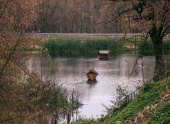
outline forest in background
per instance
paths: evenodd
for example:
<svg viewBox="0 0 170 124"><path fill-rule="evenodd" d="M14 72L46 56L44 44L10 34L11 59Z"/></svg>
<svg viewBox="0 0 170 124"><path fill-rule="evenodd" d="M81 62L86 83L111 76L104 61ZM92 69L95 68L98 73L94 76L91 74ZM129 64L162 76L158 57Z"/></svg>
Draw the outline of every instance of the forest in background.
<svg viewBox="0 0 170 124"><path fill-rule="evenodd" d="M114 10L115 12L123 8L120 6L116 6L112 4L113 3L106 0L53 0L43 0L42 4L41 5L37 10L39 17L27 31L28 32L32 32L32 31L44 33L123 33L127 32L129 33L133 32L138 33L137 29L132 28L131 23L131 19L125 16L120 19L116 18L115 17L113 21L113 15Z"/></svg>

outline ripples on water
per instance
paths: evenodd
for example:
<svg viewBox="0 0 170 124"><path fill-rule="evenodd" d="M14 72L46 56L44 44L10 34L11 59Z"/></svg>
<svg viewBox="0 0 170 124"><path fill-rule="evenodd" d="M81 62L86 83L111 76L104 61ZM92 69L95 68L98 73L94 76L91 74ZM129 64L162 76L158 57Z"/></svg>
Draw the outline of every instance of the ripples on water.
<svg viewBox="0 0 170 124"><path fill-rule="evenodd" d="M52 63L56 63L53 68L46 58L36 57L26 62L27 67L31 71L35 69L38 69L39 74L43 77L48 74L48 75L52 75L55 82L61 84L70 90L74 90L78 95L80 99L84 105L79 111L79 115L86 117L92 117L96 118L103 114L106 114L105 109L102 104L108 106L111 104L110 101L116 99L117 95L116 89L119 84L124 87L128 86L128 93L134 91L137 85L141 84L143 78L142 73L142 65L141 67L142 60L139 60L135 69L135 70L130 77L132 70L137 56L132 54L125 54L110 60L106 61L101 61L95 58L89 58L91 59L83 58L52 58ZM153 75L154 63L154 57L150 56L150 57L143 57L144 66L143 71L144 69L144 74L145 80L149 80ZM97 82L90 85L87 81L86 73L92 68L96 70L99 74L97 77Z"/></svg>

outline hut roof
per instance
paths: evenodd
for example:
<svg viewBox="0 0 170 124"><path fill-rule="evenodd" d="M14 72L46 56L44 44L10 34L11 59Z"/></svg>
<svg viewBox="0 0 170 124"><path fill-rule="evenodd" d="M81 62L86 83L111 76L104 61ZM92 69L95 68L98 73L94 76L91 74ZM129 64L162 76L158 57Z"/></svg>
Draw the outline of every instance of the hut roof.
<svg viewBox="0 0 170 124"><path fill-rule="evenodd" d="M94 73L95 75L99 75L98 74L94 69L92 69L85 75L88 75L90 73Z"/></svg>
<svg viewBox="0 0 170 124"><path fill-rule="evenodd" d="M102 54L108 54L109 52L109 50L99 50L99 53Z"/></svg>

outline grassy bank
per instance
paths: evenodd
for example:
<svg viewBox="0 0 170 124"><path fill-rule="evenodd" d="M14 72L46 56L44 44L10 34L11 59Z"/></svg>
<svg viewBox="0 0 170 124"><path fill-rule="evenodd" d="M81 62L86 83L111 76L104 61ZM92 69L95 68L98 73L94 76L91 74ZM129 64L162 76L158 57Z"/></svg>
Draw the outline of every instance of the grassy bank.
<svg viewBox="0 0 170 124"><path fill-rule="evenodd" d="M117 113L113 113L112 116L107 116L103 118L101 118L95 121L96 120L90 119L82 120L74 124L117 124L124 124L128 123L127 119L128 120L135 117L139 112L142 113L145 118L141 120L147 124L166 124L170 123L170 119L169 115L170 111L170 90L166 90L169 89L170 89L170 77L168 78L156 83L145 83L143 87L141 92L137 98L136 98L124 108L118 112ZM162 99L166 96L167 101ZM154 106L158 105L157 106L157 107ZM150 110L149 111L149 112L146 111ZM153 107L154 109L151 108Z"/></svg>
<svg viewBox="0 0 170 124"><path fill-rule="evenodd" d="M138 50L139 54L144 55L153 55L154 54L154 50L152 42L151 41L149 42L143 42L140 44L139 45ZM163 50L164 48L163 54L166 55L170 55L170 48L169 50L170 46L170 41L165 41L163 44Z"/></svg>
<svg viewBox="0 0 170 124"><path fill-rule="evenodd" d="M50 40L44 44L44 47L47 48L51 56L61 56L76 55L83 56L92 55L96 56L98 54L98 50L110 50L110 54L115 55L121 54L123 51L123 44L112 39L87 39L83 40L79 39L52 39Z"/></svg>

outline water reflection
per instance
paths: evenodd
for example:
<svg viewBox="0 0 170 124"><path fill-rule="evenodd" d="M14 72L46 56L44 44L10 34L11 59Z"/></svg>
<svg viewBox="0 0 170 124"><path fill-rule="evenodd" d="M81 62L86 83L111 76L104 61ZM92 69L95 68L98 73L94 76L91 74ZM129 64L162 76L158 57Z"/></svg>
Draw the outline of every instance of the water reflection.
<svg viewBox="0 0 170 124"><path fill-rule="evenodd" d="M111 104L109 101L116 98L117 94L116 89L118 85L128 86L128 91L130 92L134 91L136 87L143 79L141 64L144 60L144 66L143 71L145 80L151 79L153 75L154 65L154 57L150 56L144 57L142 61L140 59L137 63L138 66L135 67L135 71L132 74L131 73L137 56L133 54L125 54L120 56L113 59L109 59L109 61L100 61L95 58L54 58L50 61L46 58L40 57L36 57L26 62L26 64L30 71L34 70L36 67L38 70L38 72L44 80L50 77L55 81L55 83L61 84L69 90L71 91L74 90L77 94L84 105L80 111L80 115L90 117L93 115L94 118L98 117L102 114L106 114L105 109L102 105L103 104L107 106ZM99 74L96 79L96 81L87 81L86 73L92 68L96 70ZM129 77L130 73L132 76Z"/></svg>
<svg viewBox="0 0 170 124"><path fill-rule="evenodd" d="M89 88L92 88L96 85L97 81L98 80L87 80L87 84L89 85Z"/></svg>

